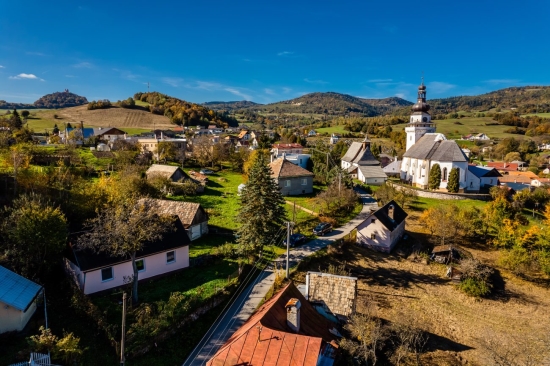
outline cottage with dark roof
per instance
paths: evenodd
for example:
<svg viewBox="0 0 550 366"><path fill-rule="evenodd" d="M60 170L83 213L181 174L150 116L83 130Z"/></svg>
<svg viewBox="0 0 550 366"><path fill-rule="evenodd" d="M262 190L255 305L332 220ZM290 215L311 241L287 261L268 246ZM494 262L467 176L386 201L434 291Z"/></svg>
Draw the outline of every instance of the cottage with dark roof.
<svg viewBox="0 0 550 366"><path fill-rule="evenodd" d="M197 360L202 363L206 361L206 366L239 365L295 365L312 366L323 365L332 366L338 349L337 340L339 339L335 324L318 313L291 282L258 309L209 360Z"/></svg>
<svg viewBox="0 0 550 366"><path fill-rule="evenodd" d="M36 299L42 294L42 286L35 283L13 272L0 265L0 334L6 332L23 330L26 325L36 310Z"/></svg>
<svg viewBox="0 0 550 366"><path fill-rule="evenodd" d="M126 277L133 275L132 260L128 257L117 257L111 256L106 253L95 253L87 249L71 248L71 253L65 260L65 268L84 294L90 294L122 286ZM181 221L176 219L173 224L173 230L164 233L162 239L154 242L146 243L143 250L137 252L136 261L140 281L145 279L162 275L189 267L189 248L190 240Z"/></svg>
<svg viewBox="0 0 550 366"><path fill-rule="evenodd" d="M366 137L361 143L357 142L353 142L342 159L341 160L341 167L346 170L352 178L356 178L364 183L371 185L381 185L386 181L388 177L381 167L380 163L372 154L370 145L371 141Z"/></svg>
<svg viewBox="0 0 550 366"><path fill-rule="evenodd" d="M441 179L439 187L441 190L447 188L447 184L452 168L459 168L459 185L461 190L467 190L466 178L468 167L468 159L458 145L455 140L447 140L443 134L439 133L435 133L435 126L431 120L429 112L430 107L426 102L426 88L422 82L418 90L418 102L411 107L413 112L410 118L410 123L406 126L405 130L407 134L406 149L402 159L400 175L401 180L408 182L417 187L424 189L428 188L429 175L432 167L437 164L441 167Z"/></svg>
<svg viewBox="0 0 550 366"><path fill-rule="evenodd" d="M494 168L479 166L469 165L467 173L467 192L473 192L488 191L489 187L496 186L499 184L499 178L503 176Z"/></svg>
<svg viewBox="0 0 550 366"><path fill-rule="evenodd" d="M150 168L146 171L146 175L148 179L156 177L160 177L168 179L174 182L180 182L184 180L189 179L189 177L180 167L176 166L157 164L152 164Z"/></svg>
<svg viewBox="0 0 550 366"><path fill-rule="evenodd" d="M365 246L381 252L390 253L403 235L405 230L405 220L408 215L396 202L392 200L384 206L377 210L364 221L357 226L357 233L356 240L358 245Z"/></svg>
<svg viewBox="0 0 550 366"><path fill-rule="evenodd" d="M280 188L282 195L286 196L291 195L295 195L308 194L313 192L313 180L314 174L311 172L289 161L284 156L270 163L270 167L272 171L271 177L276 181Z"/></svg>

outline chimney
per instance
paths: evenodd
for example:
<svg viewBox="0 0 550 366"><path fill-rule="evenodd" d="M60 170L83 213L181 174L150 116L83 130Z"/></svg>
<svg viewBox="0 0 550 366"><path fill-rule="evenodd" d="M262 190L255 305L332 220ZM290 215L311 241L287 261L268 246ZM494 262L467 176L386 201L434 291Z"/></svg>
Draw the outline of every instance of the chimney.
<svg viewBox="0 0 550 366"><path fill-rule="evenodd" d="M295 333L299 333L300 329L300 311L301 305L300 301L296 298L291 298L288 302L285 307L287 312L287 324Z"/></svg>
<svg viewBox="0 0 550 366"><path fill-rule="evenodd" d="M392 205L391 204L388 208L388 217L392 220L394 220L394 206Z"/></svg>

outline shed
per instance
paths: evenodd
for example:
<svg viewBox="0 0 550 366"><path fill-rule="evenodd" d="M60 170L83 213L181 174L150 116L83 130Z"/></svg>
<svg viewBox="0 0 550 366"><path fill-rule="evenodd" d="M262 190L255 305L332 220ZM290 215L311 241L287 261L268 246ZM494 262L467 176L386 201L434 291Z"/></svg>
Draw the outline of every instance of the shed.
<svg viewBox="0 0 550 366"><path fill-rule="evenodd" d="M35 283L13 272L0 265L0 333L12 331L21 331L26 325L36 309L36 300L42 291L42 286Z"/></svg>
<svg viewBox="0 0 550 366"><path fill-rule="evenodd" d="M164 178L169 179L174 182L178 182L190 178L180 167L176 166L158 164L154 164L147 170L146 174L148 179L153 177L157 177L159 176Z"/></svg>

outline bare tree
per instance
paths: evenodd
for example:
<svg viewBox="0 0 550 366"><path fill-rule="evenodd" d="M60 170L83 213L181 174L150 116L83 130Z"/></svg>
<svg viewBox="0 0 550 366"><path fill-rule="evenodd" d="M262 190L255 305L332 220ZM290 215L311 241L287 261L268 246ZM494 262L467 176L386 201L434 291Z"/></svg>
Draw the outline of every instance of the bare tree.
<svg viewBox="0 0 550 366"><path fill-rule="evenodd" d="M172 227L173 219L168 217L160 217L142 201L137 201L134 196L132 199L120 200L114 206L110 207L99 213L97 217L87 222L89 230L78 239L77 246L82 249L88 248L96 252L103 252L115 257L128 257L132 260L133 276L133 286L132 297L135 304L138 300L138 269L136 263L136 253L143 249L146 243L161 240L164 233Z"/></svg>

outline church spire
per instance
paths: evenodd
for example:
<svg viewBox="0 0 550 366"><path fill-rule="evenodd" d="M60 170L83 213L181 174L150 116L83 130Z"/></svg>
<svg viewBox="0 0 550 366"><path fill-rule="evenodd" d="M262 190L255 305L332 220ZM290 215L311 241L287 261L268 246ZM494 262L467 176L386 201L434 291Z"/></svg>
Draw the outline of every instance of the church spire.
<svg viewBox="0 0 550 366"><path fill-rule="evenodd" d="M418 92L417 101L412 107L412 111L415 112L423 112L427 113L430 109L430 106L427 104L426 99L426 87L424 84L424 78L422 75L421 84L418 88Z"/></svg>

